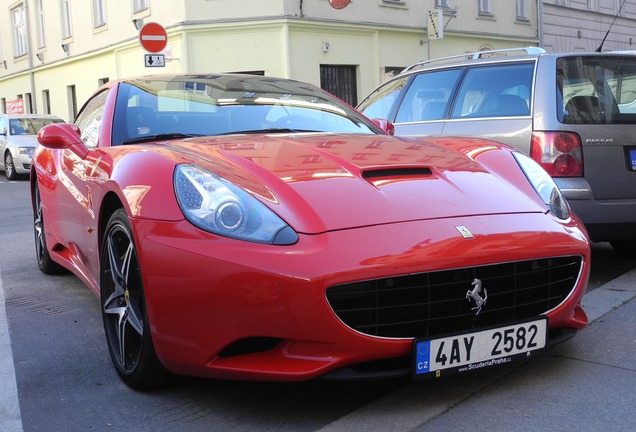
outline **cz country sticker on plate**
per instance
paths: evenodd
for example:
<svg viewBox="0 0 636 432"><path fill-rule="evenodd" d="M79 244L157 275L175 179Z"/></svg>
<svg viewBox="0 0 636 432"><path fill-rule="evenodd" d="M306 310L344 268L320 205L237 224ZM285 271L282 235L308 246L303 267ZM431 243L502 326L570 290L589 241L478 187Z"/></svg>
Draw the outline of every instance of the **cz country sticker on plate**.
<svg viewBox="0 0 636 432"><path fill-rule="evenodd" d="M415 379L434 377L456 373L465 372L507 363L531 357L545 350L547 339L547 317L505 326L428 340L416 339L413 343L413 357L414 361L412 374Z"/></svg>
<svg viewBox="0 0 636 432"><path fill-rule="evenodd" d="M629 148L627 152L628 153L627 157L628 159L627 160L628 166L631 171L636 171L636 148Z"/></svg>

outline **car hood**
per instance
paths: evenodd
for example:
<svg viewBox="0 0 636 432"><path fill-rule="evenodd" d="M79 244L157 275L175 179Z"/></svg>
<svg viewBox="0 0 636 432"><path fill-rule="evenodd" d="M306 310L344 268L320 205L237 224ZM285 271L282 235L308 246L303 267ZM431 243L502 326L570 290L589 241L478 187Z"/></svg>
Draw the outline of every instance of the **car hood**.
<svg viewBox="0 0 636 432"><path fill-rule="evenodd" d="M492 214L508 214L526 212L545 212L535 196L533 200L527 192L529 185L509 151L492 142L467 138L418 140L385 136L316 134L278 135L239 135L209 138L201 138L165 143L183 156L183 160L198 164L242 187L271 208L298 232L310 234L327 231L408 221ZM507 160L504 169L516 169L521 186L490 171L474 157L488 152L505 153Z"/></svg>
<svg viewBox="0 0 636 432"><path fill-rule="evenodd" d="M35 148L38 144L36 135L13 135L7 140L12 145L23 147L31 147Z"/></svg>

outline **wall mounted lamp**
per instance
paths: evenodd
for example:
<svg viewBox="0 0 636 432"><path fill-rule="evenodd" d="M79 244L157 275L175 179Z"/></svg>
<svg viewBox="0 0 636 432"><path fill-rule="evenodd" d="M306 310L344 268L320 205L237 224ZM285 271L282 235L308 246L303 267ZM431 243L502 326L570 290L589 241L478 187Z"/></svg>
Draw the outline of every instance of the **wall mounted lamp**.
<svg viewBox="0 0 636 432"><path fill-rule="evenodd" d="M68 55L69 53L69 45L65 43L61 45L62 50Z"/></svg>
<svg viewBox="0 0 636 432"><path fill-rule="evenodd" d="M37 53L36 56L40 62L43 62L44 60L43 53Z"/></svg>
<svg viewBox="0 0 636 432"><path fill-rule="evenodd" d="M133 19L132 22L137 30L141 30L141 27L142 29L144 23L142 18L135 18L137 19Z"/></svg>

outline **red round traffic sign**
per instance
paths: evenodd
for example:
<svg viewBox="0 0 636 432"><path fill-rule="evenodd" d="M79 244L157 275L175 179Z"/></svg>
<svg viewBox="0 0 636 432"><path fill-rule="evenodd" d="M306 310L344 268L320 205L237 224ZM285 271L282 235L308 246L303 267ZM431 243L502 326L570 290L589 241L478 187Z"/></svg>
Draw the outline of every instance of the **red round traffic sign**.
<svg viewBox="0 0 636 432"><path fill-rule="evenodd" d="M159 24L150 22L144 25L141 29L139 35L139 39L142 46L146 51L153 53L157 53L163 50L167 44L167 34L165 29Z"/></svg>
<svg viewBox="0 0 636 432"><path fill-rule="evenodd" d="M342 9L349 5L350 1L351 0L329 0L330 5L334 8L337 9Z"/></svg>

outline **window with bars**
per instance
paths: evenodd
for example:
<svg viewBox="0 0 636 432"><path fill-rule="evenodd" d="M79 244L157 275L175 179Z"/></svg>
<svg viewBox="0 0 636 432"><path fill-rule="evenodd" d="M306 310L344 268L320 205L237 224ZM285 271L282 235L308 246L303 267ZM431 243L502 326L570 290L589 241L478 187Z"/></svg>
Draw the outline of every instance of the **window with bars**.
<svg viewBox="0 0 636 432"><path fill-rule="evenodd" d="M321 88L341 99L352 106L357 106L357 89L356 66L348 65L320 65L320 84Z"/></svg>

